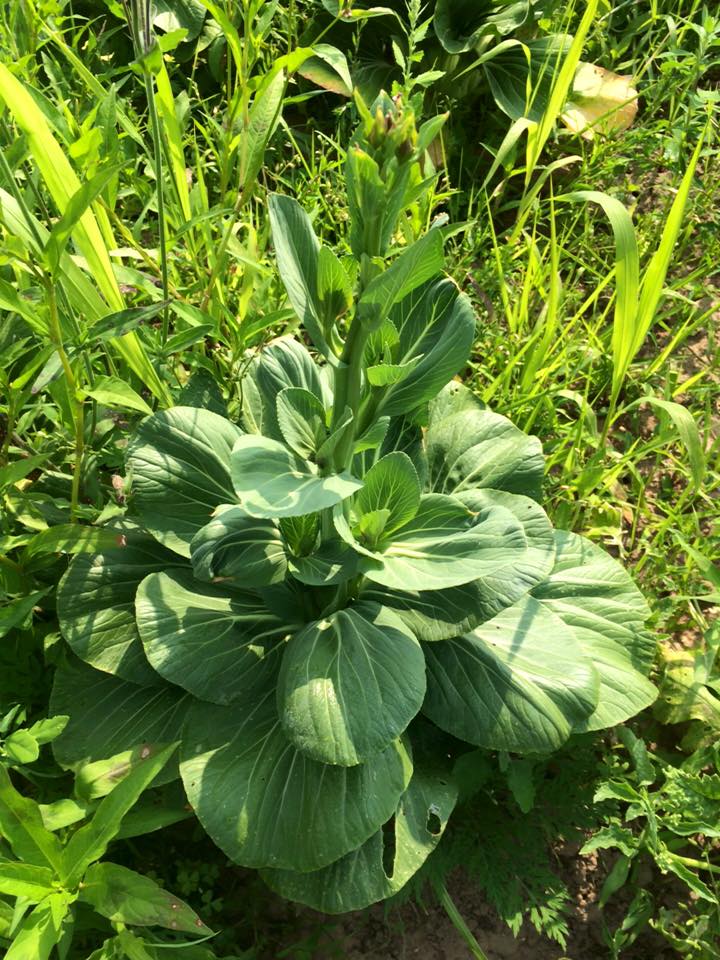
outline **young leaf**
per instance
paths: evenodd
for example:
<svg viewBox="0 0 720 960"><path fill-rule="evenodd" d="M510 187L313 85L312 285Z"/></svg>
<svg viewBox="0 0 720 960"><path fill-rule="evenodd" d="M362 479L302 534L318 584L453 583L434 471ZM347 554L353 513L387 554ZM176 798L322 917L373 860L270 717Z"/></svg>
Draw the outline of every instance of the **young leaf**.
<svg viewBox="0 0 720 960"><path fill-rule="evenodd" d="M304 389L295 387L287 387L277 394L277 417L279 428L286 444L303 459L314 458L327 437L326 414L322 403L315 395Z"/></svg>
<svg viewBox="0 0 720 960"><path fill-rule="evenodd" d="M136 410L146 414L152 414L152 409L144 399L121 378L112 376L96 377L92 388L85 388L84 393L102 404L111 408L116 408Z"/></svg>
<svg viewBox="0 0 720 960"><path fill-rule="evenodd" d="M372 466L363 479L364 485L353 502L354 510L361 519L364 514L380 510L387 510L388 514L383 530L383 536L389 536L415 516L420 505L421 489L417 473L409 457L404 453L397 451L384 456Z"/></svg>
<svg viewBox="0 0 720 960"><path fill-rule="evenodd" d="M25 898L32 903L38 903L55 891L53 871L49 868L18 862L4 861L0 860L0 893L8 896Z"/></svg>
<svg viewBox="0 0 720 960"><path fill-rule="evenodd" d="M34 909L21 923L8 950L5 954L5 960L48 960L56 944L60 941L62 924L70 905L70 898L65 893L52 893L34 908Z"/></svg>
<svg viewBox="0 0 720 960"><path fill-rule="evenodd" d="M396 259L389 268L371 281L363 293L358 304L358 314L366 325L376 329L388 316L392 307L441 272L444 264L442 237L441 231L431 229L425 236L415 242Z"/></svg>

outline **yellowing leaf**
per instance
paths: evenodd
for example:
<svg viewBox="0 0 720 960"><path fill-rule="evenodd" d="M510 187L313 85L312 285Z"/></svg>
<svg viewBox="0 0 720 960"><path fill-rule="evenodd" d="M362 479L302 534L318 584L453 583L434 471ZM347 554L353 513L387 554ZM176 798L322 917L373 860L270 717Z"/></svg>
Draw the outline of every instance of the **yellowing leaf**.
<svg viewBox="0 0 720 960"><path fill-rule="evenodd" d="M597 132L605 136L613 136L629 128L635 119L638 107L638 91L632 84L632 77L619 75L592 63L581 62L576 72L570 97L561 116L567 128L587 139L593 139Z"/></svg>

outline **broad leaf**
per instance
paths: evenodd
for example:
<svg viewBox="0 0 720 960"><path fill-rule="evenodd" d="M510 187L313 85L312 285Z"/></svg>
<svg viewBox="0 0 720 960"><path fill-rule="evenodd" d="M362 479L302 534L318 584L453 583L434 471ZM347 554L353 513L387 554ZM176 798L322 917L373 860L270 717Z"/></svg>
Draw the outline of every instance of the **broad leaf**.
<svg viewBox="0 0 720 960"><path fill-rule="evenodd" d="M138 628L149 662L160 676L200 698L216 703L225 704L244 696L261 681L268 669L268 656L272 647L292 630L292 626L269 611L258 594L225 586L220 587L194 580L190 574L177 572L173 574L153 573L144 580L138 591L136 608Z"/></svg>
<svg viewBox="0 0 720 960"><path fill-rule="evenodd" d="M520 753L550 752L562 744L576 727L592 714L598 702L598 677L591 660L584 656L572 630L535 599L525 598L463 637L425 645L428 674L428 691L423 711L437 726L460 739L488 748Z"/></svg>
<svg viewBox="0 0 720 960"><path fill-rule="evenodd" d="M72 835L64 851L64 868L60 878L67 887L74 887L82 878L90 864L103 857L109 844L117 836L123 817L135 804L142 793L152 782L176 750L177 743L166 747L154 750L147 748L142 763L133 769L99 804L91 820Z"/></svg>
<svg viewBox="0 0 720 960"><path fill-rule="evenodd" d="M282 337L271 342L253 359L242 381L243 403L243 421L249 433L260 433L277 440L284 439L277 421L277 398L281 391L287 388L300 388L306 390L322 401L323 394L319 370L308 351L301 343L290 337Z"/></svg>
<svg viewBox="0 0 720 960"><path fill-rule="evenodd" d="M57 669L51 699L51 712L69 715L70 719L64 731L52 744L53 753L60 766L75 769L86 763L101 760L128 750L138 744L172 742L179 739L190 698L180 690L158 681L161 685L153 688L138 686L94 669L74 658ZM177 776L177 769L169 763L157 782Z"/></svg>
<svg viewBox="0 0 720 960"><path fill-rule="evenodd" d="M306 555L290 558L288 564L289 573L303 584L318 586L336 585L347 581L359 573L360 556L346 544L328 541L320 545L315 551Z"/></svg>
<svg viewBox="0 0 720 960"><path fill-rule="evenodd" d="M334 356L322 324L322 309L317 292L318 258L320 245L314 232L309 218L298 202L292 198L272 193L269 197L269 212L278 269L290 302L318 350L329 358Z"/></svg>
<svg viewBox="0 0 720 960"><path fill-rule="evenodd" d="M284 655L278 683L278 709L283 727L289 738L302 753L323 763L352 766L378 754L403 732L422 705L426 685L424 658L418 641L393 612L371 603L358 603L309 625L291 640Z"/></svg>
<svg viewBox="0 0 720 960"><path fill-rule="evenodd" d="M545 581L534 588L532 594L544 606L572 628L583 654L593 662L600 679L600 693L597 708L575 726L577 731L594 730L612 726L625 720L651 704L657 696L657 690L647 677L653 663L656 646L654 639L645 631L644 624L649 614L646 602L625 569L603 550L584 538L566 531L555 531L556 557L554 568Z"/></svg>
<svg viewBox="0 0 720 960"><path fill-rule="evenodd" d="M228 580L244 587L262 586L281 581L285 578L287 563L284 542L276 525L270 521L249 517L241 507L225 506L218 509L213 519L195 535L191 543L191 557L194 573L198 579L212 581L217 579Z"/></svg>
<svg viewBox="0 0 720 960"><path fill-rule="evenodd" d="M392 307L419 287L435 277L442 271L444 263L442 235L439 229L431 229L427 234L415 242L394 260L390 266L367 285L358 303L358 315L364 324L372 328L377 328L388 316Z"/></svg>
<svg viewBox="0 0 720 960"><path fill-rule="evenodd" d="M396 416L415 409L432 398L467 363L475 333L475 317L470 303L450 280L438 280L421 286L395 306L390 313L390 319L399 332L400 339L394 361L398 365L414 364L406 377L385 388L378 408L378 414Z"/></svg>
<svg viewBox="0 0 720 960"><path fill-rule="evenodd" d="M178 931L200 935L207 935L213 933L186 903L165 890L148 877L122 866L107 862L93 864L85 875L80 895L82 901L89 904L101 915L115 923L146 926L155 925Z"/></svg>
<svg viewBox="0 0 720 960"><path fill-rule="evenodd" d="M244 510L255 517L287 517L313 513L334 505L349 496L363 485L347 473L322 476L315 465L296 456L281 443L265 437L247 435L239 439L233 449L231 469L236 493Z"/></svg>
<svg viewBox="0 0 720 960"><path fill-rule="evenodd" d="M559 67L568 51L572 38L562 34L552 34L518 42L508 41L489 52L482 64L492 94L499 107L513 120L525 117L538 124L547 110Z"/></svg>
<svg viewBox="0 0 720 960"><path fill-rule="evenodd" d="M509 34L527 20L531 7L531 0L477 0L437 0L433 22L434 29L444 49L453 54L469 51L485 37Z"/></svg>
<svg viewBox="0 0 720 960"><path fill-rule="evenodd" d="M458 499L476 513L495 504L506 508L512 512L521 525L526 540L525 549L513 557L509 563L499 565L485 576L459 586L440 590L421 590L417 591L391 590L372 584L362 592L363 598L372 599L395 610L421 641L440 641L464 634L513 604L545 579L552 569L555 556L555 541L551 524L542 508L529 498L494 490L472 490L459 494Z"/></svg>
<svg viewBox="0 0 720 960"><path fill-rule="evenodd" d="M321 870L305 873L275 870L262 871L263 879L282 896L306 904L319 911L335 914L357 910L396 894L417 871L440 841L455 803L457 788L437 775L416 770L387 829L379 830L362 846Z"/></svg>
<svg viewBox="0 0 720 960"><path fill-rule="evenodd" d="M125 544L93 555L81 554L74 559L59 584L57 594L57 611L62 633L75 653L92 666L132 682L145 685L157 685L157 677L148 664L137 631L135 616L135 596L140 582L153 571L168 570L183 563L179 558L137 528L125 524L117 529Z"/></svg>
<svg viewBox="0 0 720 960"><path fill-rule="evenodd" d="M275 705L275 691L271 688L244 702L243 706L213 707L198 702L189 717L180 768L189 801L210 837L233 860L248 867L270 867L307 871L323 867L364 843L392 814L410 778L413 766L405 749L398 741L364 764L348 768L323 765L300 753L283 735Z"/></svg>
<svg viewBox="0 0 720 960"><path fill-rule="evenodd" d="M301 457L307 459L315 456L327 438L326 416L323 404L315 395L301 388L291 387L283 389L277 396L277 416L279 429L286 444Z"/></svg>
<svg viewBox="0 0 720 960"><path fill-rule="evenodd" d="M32 912L22 920L14 935L12 943L4 956L4 960L48 960L56 944L60 941L63 921L69 910L71 899L69 895L63 892L54 892L35 907Z"/></svg>
<svg viewBox="0 0 720 960"><path fill-rule="evenodd" d="M57 838L44 827L41 815L37 804L29 798L23 796L15 789L5 766L0 763L0 833L10 846L17 857L29 864L41 867L49 866L56 875L61 870L63 859L62 849Z"/></svg>
<svg viewBox="0 0 720 960"><path fill-rule="evenodd" d="M430 405L430 416L426 439L431 489L444 493L455 493L474 488L491 488L529 496L536 500L541 498L544 465L541 445L537 438L526 435L505 418L483 407L469 389L458 383L450 383Z"/></svg>
<svg viewBox="0 0 720 960"><path fill-rule="evenodd" d="M192 537L210 520L214 508L235 500L229 471L231 450L243 432L231 422L209 411L190 407L176 407L148 417L140 426L128 446L127 464L132 475L134 503L142 519L144 527L166 547L184 556L189 556Z"/></svg>
<svg viewBox="0 0 720 960"><path fill-rule="evenodd" d="M489 574L498 568L519 559L525 550L526 541L521 526L511 511L495 504L476 516L455 498L436 494L421 497L419 510L413 519L397 530L381 550L368 550L354 538L339 509L335 513L335 524L342 537L368 558L364 572L370 580L396 590L433 590L456 586Z"/></svg>
<svg viewBox="0 0 720 960"><path fill-rule="evenodd" d="M420 506L421 490L417 473L409 457L401 452L393 452L383 457L373 465L363 478L364 485L353 501L353 508L359 518L374 511L387 510L388 515L382 531L383 536L388 536L410 521L416 514Z"/></svg>
<svg viewBox="0 0 720 960"><path fill-rule="evenodd" d="M25 898L32 903L37 903L55 891L54 882L56 876L50 868L27 863L0 860L0 894L8 896Z"/></svg>

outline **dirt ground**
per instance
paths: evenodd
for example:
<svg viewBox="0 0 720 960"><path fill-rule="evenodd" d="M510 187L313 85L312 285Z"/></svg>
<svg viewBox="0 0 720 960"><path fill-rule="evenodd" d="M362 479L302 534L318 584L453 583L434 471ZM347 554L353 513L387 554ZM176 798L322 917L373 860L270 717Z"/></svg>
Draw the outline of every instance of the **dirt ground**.
<svg viewBox="0 0 720 960"><path fill-rule="evenodd" d="M278 907L295 911L295 923L299 920L308 938L297 953L283 951L282 956L297 960L312 956L313 960L472 960L473 955L439 904L428 901L424 908L413 901L389 912L380 904L367 910L338 917L328 917L286 904ZM610 863L598 863L596 856L582 857L573 848L560 852L563 874L571 893L572 912L569 917L570 935L566 949L538 934L530 924L525 924L516 938L486 900L477 885L458 872L449 878L448 889L468 926L490 960L607 960L611 955L603 940L603 919L596 899ZM663 939L647 928L634 945L623 952L623 960L672 960L676 956ZM606 920L614 927L622 921L627 904L619 897L606 910ZM314 942L311 954L307 954L308 942Z"/></svg>

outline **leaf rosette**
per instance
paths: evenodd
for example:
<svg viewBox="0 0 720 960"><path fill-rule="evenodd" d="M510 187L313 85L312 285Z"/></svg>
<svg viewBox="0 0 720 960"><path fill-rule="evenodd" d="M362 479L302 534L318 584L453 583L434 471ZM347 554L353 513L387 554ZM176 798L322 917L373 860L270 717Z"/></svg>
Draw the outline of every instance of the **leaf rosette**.
<svg viewBox="0 0 720 960"><path fill-rule="evenodd" d="M656 692L647 679L654 647L643 626L648 610L623 566L575 533L554 531L541 505L543 460L539 442L487 408L453 378L467 362L475 328L471 305L452 282L442 278L439 236L407 247L387 266L361 259L353 308L342 261L322 254L305 212L288 197L273 197L271 205L279 273L315 350L289 337L272 342L251 361L242 383L242 420L236 423L204 408L178 406L152 414L141 423L127 447L131 518L121 524L122 545L74 558L58 589L58 612L71 655L58 671L51 710L71 719L54 746L60 763L74 769L145 742L182 741L179 767L164 770L165 777L180 776L189 802L211 838L238 864L261 869L268 883L283 894L331 913L356 908L394 894L439 843L457 796L450 760L475 747L521 754L552 752L573 734L619 723L653 701Z"/></svg>

